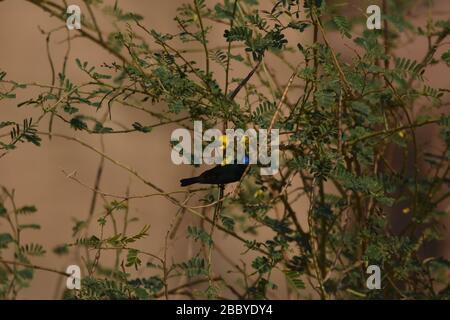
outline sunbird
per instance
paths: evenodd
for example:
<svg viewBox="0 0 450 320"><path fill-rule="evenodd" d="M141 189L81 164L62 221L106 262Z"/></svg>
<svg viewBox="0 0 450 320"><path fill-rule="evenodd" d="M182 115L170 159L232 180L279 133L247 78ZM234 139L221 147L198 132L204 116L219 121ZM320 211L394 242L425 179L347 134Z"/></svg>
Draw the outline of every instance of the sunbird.
<svg viewBox="0 0 450 320"><path fill-rule="evenodd" d="M182 187L191 185L196 183L205 184L213 184L222 185L234 182L239 181L244 173L249 163L249 159L246 155L242 164L232 164L218 165L211 169L205 171L198 176L189 178L181 179L180 182Z"/></svg>
<svg viewBox="0 0 450 320"><path fill-rule="evenodd" d="M243 155L242 164L234 163L234 160L226 158L222 164L218 165L211 169L205 171L198 176L189 178L181 179L180 183L182 187L191 185L196 183L205 184L209 184L222 185L234 182L240 181L241 178L249 164L250 160L248 155ZM222 149L226 148L228 144L228 140L227 136L221 136L220 139L222 142ZM248 145L248 139L245 135L240 142Z"/></svg>

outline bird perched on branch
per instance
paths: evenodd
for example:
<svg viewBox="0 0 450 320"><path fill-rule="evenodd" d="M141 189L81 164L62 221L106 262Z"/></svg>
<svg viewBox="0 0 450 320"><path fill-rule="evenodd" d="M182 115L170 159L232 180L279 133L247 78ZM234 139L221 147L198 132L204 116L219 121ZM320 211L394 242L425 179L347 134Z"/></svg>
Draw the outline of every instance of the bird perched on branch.
<svg viewBox="0 0 450 320"><path fill-rule="evenodd" d="M236 162L232 159L226 157L222 164L215 167L211 169L205 171L197 177L193 177L179 180L182 187L191 185L196 183L205 184L211 184L222 185L230 183L239 181L246 170L249 164L250 160L248 154L243 155L242 164ZM229 142L227 136L221 136L220 139L222 142L222 149L225 150ZM239 141L247 146L249 142L248 137L245 136Z"/></svg>
<svg viewBox="0 0 450 320"><path fill-rule="evenodd" d="M246 156L242 164L232 164L218 165L211 169L205 171L197 177L193 177L179 180L182 187L191 185L196 183L205 184L214 184L221 185L239 181L244 173L249 163L248 157Z"/></svg>

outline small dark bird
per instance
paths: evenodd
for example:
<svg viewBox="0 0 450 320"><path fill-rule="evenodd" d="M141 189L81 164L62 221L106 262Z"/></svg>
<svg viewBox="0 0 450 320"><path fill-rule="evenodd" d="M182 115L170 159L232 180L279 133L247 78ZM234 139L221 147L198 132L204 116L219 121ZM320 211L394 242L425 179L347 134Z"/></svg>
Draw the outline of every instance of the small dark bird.
<svg viewBox="0 0 450 320"><path fill-rule="evenodd" d="M210 170L204 171L200 176L183 179L180 180L181 186L188 186L196 183L205 184L214 184L221 185L230 183L235 182L240 180L248 165L248 161L245 161L246 164L234 164L218 165Z"/></svg>

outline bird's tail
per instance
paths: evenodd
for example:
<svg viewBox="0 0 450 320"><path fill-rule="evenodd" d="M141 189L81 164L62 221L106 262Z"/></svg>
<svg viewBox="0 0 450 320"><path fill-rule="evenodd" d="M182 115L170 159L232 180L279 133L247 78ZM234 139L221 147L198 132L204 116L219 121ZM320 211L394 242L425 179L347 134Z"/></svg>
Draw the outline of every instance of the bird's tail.
<svg viewBox="0 0 450 320"><path fill-rule="evenodd" d="M182 187L191 185L199 182L199 178L197 177L193 177L191 178L181 179L180 182Z"/></svg>

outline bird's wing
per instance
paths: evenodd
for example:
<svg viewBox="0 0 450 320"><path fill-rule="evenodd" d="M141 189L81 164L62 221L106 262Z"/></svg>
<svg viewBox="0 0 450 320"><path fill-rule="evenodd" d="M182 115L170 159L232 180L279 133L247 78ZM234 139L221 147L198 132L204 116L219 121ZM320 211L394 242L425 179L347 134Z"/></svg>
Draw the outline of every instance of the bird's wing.
<svg viewBox="0 0 450 320"><path fill-rule="evenodd" d="M221 175L223 168L223 166L219 165L215 166L215 167L204 172L200 175L201 178L210 179L218 177Z"/></svg>

